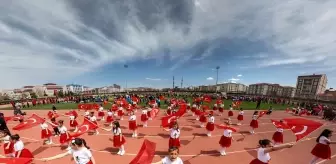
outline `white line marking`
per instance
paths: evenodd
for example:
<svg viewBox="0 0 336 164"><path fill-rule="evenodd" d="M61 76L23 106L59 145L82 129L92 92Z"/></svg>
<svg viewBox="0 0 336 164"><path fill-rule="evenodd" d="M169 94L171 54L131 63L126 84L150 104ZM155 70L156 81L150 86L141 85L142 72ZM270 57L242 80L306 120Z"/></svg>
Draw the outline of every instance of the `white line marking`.
<svg viewBox="0 0 336 164"><path fill-rule="evenodd" d="M321 164L327 162L329 160L322 160L322 161L315 163L317 164ZM336 157L336 154L335 154L331 156L331 159L335 157Z"/></svg>

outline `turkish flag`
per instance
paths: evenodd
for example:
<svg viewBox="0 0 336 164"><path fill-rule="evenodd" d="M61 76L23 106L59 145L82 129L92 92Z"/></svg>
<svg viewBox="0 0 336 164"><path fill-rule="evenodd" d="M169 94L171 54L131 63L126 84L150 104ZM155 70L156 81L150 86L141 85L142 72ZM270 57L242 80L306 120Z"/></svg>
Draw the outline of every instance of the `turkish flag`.
<svg viewBox="0 0 336 164"><path fill-rule="evenodd" d="M154 108L150 111L151 117L152 118L153 118L157 116L159 112L159 109L155 108Z"/></svg>
<svg viewBox="0 0 336 164"><path fill-rule="evenodd" d="M234 132L237 132L238 130L238 129L228 126L224 124L215 124L215 126L219 129L225 129L230 130Z"/></svg>
<svg viewBox="0 0 336 164"><path fill-rule="evenodd" d="M78 109L81 110L85 110L86 108L86 104L78 104Z"/></svg>
<svg viewBox="0 0 336 164"><path fill-rule="evenodd" d="M76 111L72 110L72 111L67 112L63 115L68 116L73 116L78 117L78 113Z"/></svg>
<svg viewBox="0 0 336 164"><path fill-rule="evenodd" d="M0 164L29 164L33 161L32 160L31 158L0 158Z"/></svg>
<svg viewBox="0 0 336 164"><path fill-rule="evenodd" d="M176 121L177 117L173 115L171 115L169 116L163 117L162 120L162 124L161 122L162 127L165 127L163 128L168 127L169 127L170 124L174 121Z"/></svg>
<svg viewBox="0 0 336 164"><path fill-rule="evenodd" d="M282 120L289 126L296 137L298 139L295 141L298 141L303 138L307 136L311 133L318 129L319 128L323 125L322 123L306 119L300 118L288 118Z"/></svg>
<svg viewBox="0 0 336 164"><path fill-rule="evenodd" d="M20 116L22 115L18 116L14 116L4 117L4 118L6 122L9 121L14 120L12 121L17 121L22 119L23 121L24 117L25 116Z"/></svg>
<svg viewBox="0 0 336 164"><path fill-rule="evenodd" d="M186 104L181 105L179 106L179 110L173 115L177 117L181 117L186 113L187 107L186 109Z"/></svg>
<svg viewBox="0 0 336 164"><path fill-rule="evenodd" d="M45 119L42 118L37 115L34 114L26 120L24 122L20 123L14 127L13 126L13 130L23 130L31 128L40 124L46 121L45 120Z"/></svg>
<svg viewBox="0 0 336 164"><path fill-rule="evenodd" d="M73 134L71 134L71 137L77 137L83 134L89 132L87 131L92 130L98 128L98 126L92 122L85 118L84 117L84 121L83 121L82 125L80 125L77 132Z"/></svg>
<svg viewBox="0 0 336 164"><path fill-rule="evenodd" d="M291 129L286 123L275 120L273 120L271 119L272 124L277 128L287 129Z"/></svg>
<svg viewBox="0 0 336 164"><path fill-rule="evenodd" d="M98 110L100 107L100 105L98 104L92 104L92 108L96 110Z"/></svg>
<svg viewBox="0 0 336 164"><path fill-rule="evenodd" d="M54 117L55 118L59 117L59 115L58 114L51 111L50 110L47 114L48 118L50 119Z"/></svg>
<svg viewBox="0 0 336 164"><path fill-rule="evenodd" d="M155 155L156 143L150 141L146 139L143 142L142 146L137 155L130 163L131 164L151 164Z"/></svg>
<svg viewBox="0 0 336 164"><path fill-rule="evenodd" d="M266 111L261 111L260 113L259 111L258 119L263 116L268 112Z"/></svg>
<svg viewBox="0 0 336 164"><path fill-rule="evenodd" d="M205 95L203 99L204 102L210 103L212 100L210 96L209 95Z"/></svg>

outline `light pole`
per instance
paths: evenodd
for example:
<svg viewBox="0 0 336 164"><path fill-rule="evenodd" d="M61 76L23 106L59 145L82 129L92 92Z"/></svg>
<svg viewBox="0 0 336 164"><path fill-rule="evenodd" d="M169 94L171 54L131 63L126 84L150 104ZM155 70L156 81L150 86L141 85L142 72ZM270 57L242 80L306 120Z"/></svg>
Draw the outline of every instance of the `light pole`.
<svg viewBox="0 0 336 164"><path fill-rule="evenodd" d="M125 80L126 80L125 92L127 93L127 76ZM128 67L128 65L125 64L124 67L126 70Z"/></svg>
<svg viewBox="0 0 336 164"><path fill-rule="evenodd" d="M220 68L220 66L217 66L216 69L216 93L218 90L217 91L218 80L218 72Z"/></svg>

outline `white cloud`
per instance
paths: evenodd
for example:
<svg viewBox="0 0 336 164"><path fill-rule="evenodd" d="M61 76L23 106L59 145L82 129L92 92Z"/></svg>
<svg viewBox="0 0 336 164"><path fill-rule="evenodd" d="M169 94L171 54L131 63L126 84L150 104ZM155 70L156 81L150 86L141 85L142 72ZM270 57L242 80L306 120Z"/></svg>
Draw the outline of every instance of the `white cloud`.
<svg viewBox="0 0 336 164"><path fill-rule="evenodd" d="M232 78L227 80L232 83L235 83L241 80L237 78Z"/></svg>
<svg viewBox="0 0 336 164"><path fill-rule="evenodd" d="M73 75L84 74L89 72L108 63L114 63L143 58L160 58L156 52L166 49L171 51L170 60L181 60L172 70L182 64L189 61L191 55L184 51L204 42L209 42L219 39L245 39L267 43L276 53L271 52L260 55L260 66L265 67L274 65L295 64L303 64L307 63L322 65L325 69L335 68L336 56L335 40L336 36L336 1L332 0L317 1L297 0L285 0L281 1L271 0L260 0L256 1L246 0L213 0L209 1L199 0L192 2L188 0L182 0L178 2L190 5L183 10L186 21L174 21L166 16L176 12L168 12L169 8L164 1L155 2L155 6L160 12L148 15L146 21L150 18L159 23L149 27L135 15L140 13L135 7L137 2L132 0L125 0L122 7L116 6L117 2L102 1L101 5L95 2L82 2L62 0L56 1L35 0L23 1L0 1L0 73L2 77L0 84L1 88L8 88L19 87L26 84L35 84L62 79L71 79ZM79 14L78 7L95 8L89 11L84 10L88 15L84 16ZM206 57L211 54L211 48L200 57ZM107 31L96 28L97 23ZM120 16L124 11L128 11L126 16ZM115 38L109 37L116 34ZM82 3L76 5L71 3Z"/></svg>
<svg viewBox="0 0 336 164"><path fill-rule="evenodd" d="M161 81L163 79L155 78L144 78L147 80L157 81Z"/></svg>
<svg viewBox="0 0 336 164"><path fill-rule="evenodd" d="M238 74L237 77L242 77L242 75L240 74Z"/></svg>
<svg viewBox="0 0 336 164"><path fill-rule="evenodd" d="M205 80L210 80L208 81L213 80L215 79L213 77L209 77Z"/></svg>

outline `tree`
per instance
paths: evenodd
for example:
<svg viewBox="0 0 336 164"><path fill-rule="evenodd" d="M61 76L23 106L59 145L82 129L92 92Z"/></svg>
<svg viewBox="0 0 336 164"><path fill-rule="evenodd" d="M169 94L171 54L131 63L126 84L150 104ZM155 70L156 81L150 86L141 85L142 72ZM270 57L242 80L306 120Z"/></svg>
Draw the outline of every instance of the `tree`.
<svg viewBox="0 0 336 164"><path fill-rule="evenodd" d="M64 97L64 93L61 91L60 90L57 94L57 96L63 98Z"/></svg>
<svg viewBox="0 0 336 164"><path fill-rule="evenodd" d="M35 99L38 98L37 94L34 92L30 94L31 98Z"/></svg>

